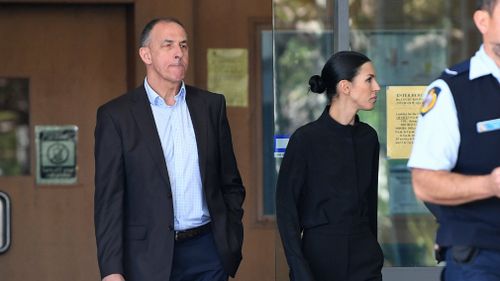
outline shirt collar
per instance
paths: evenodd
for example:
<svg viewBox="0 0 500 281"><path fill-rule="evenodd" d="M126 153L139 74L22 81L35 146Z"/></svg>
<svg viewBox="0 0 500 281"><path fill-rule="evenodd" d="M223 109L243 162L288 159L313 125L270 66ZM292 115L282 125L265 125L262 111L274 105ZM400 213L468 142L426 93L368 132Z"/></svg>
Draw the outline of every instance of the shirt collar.
<svg viewBox="0 0 500 281"><path fill-rule="evenodd" d="M329 112L330 108L330 105L327 105L325 109L319 119L322 123L334 129L341 130L348 132L358 127L360 122L359 117L356 113L355 117L355 120L353 125L347 124L349 125L344 125L338 122L330 116Z"/></svg>
<svg viewBox="0 0 500 281"><path fill-rule="evenodd" d="M146 91L150 104L158 106L162 105L167 106L164 100L159 94L155 92L149 84L146 77L144 80L144 87ZM176 102L174 106L178 104L178 102L184 102L185 100L186 91L184 81L181 81L181 86L178 93L174 97Z"/></svg>
<svg viewBox="0 0 500 281"><path fill-rule="evenodd" d="M472 80L484 76L491 74L500 82L500 70L493 60L488 56L484 50L484 46L481 46L479 50L476 53L471 59L470 64L470 68L469 79Z"/></svg>

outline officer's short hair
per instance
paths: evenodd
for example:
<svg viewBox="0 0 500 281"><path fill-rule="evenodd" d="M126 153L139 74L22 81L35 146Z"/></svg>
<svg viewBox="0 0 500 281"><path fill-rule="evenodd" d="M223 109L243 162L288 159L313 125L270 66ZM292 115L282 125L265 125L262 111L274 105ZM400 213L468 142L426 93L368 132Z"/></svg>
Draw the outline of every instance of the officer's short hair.
<svg viewBox="0 0 500 281"><path fill-rule="evenodd" d="M495 6L499 0L477 0L476 5L476 10L485 10L492 14L495 7Z"/></svg>

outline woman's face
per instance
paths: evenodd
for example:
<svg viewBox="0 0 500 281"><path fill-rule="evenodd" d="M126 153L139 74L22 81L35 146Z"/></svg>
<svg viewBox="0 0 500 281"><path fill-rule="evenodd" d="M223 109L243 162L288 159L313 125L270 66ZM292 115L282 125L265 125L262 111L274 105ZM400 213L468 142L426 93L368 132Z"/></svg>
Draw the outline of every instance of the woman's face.
<svg viewBox="0 0 500 281"><path fill-rule="evenodd" d="M365 62L360 68L358 74L354 77L352 81L349 95L352 100L357 107L358 110L371 110L374 108L377 98L377 94L381 88L375 78L375 71L373 66L371 62Z"/></svg>

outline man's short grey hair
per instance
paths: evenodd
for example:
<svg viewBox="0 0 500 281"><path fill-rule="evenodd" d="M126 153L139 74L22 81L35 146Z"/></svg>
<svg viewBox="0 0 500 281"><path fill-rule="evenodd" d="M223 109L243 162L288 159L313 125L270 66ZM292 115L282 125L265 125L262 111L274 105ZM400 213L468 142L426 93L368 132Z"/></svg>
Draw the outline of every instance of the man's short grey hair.
<svg viewBox="0 0 500 281"><path fill-rule="evenodd" d="M147 23L141 33L140 40L140 47L144 47L148 45L150 40L150 34L155 25L161 22L168 23L175 23L179 25L183 28L185 29L183 23L182 25L181 21L176 18L172 17L166 17L162 18L156 18Z"/></svg>

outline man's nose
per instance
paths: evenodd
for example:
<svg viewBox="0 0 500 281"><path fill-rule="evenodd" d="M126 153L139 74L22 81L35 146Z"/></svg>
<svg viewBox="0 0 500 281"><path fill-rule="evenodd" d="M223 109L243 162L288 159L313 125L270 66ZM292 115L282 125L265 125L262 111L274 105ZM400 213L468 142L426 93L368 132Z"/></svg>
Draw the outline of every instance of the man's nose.
<svg viewBox="0 0 500 281"><path fill-rule="evenodd" d="M177 59L179 59L183 57L183 54L182 47L178 45L177 44L174 50L174 57Z"/></svg>

